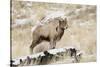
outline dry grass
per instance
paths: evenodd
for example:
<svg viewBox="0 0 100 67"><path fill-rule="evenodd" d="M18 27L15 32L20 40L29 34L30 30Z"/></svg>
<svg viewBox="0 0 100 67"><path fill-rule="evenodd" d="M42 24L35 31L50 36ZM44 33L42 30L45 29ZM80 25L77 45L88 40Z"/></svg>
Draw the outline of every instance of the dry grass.
<svg viewBox="0 0 100 67"><path fill-rule="evenodd" d="M41 18L50 13L52 13L56 11L63 11L65 12L67 17L68 17L68 21L69 27L67 30L66 29L64 35L61 40L57 43L56 48L66 47L71 46L75 47L83 51L85 56L82 60L81 62L96 61L96 6L92 5L93 6L88 5L84 5L68 4L62 4L46 3L39 3L33 2L31 5L31 2L24 2L20 1L20 2L18 1L13 3L12 18L13 21L12 22L13 24L11 25L15 27L12 27L12 57L15 58L22 56L28 55L29 53L29 47L31 43L32 38L31 37L31 31L32 25L33 27L36 22L36 21L41 20ZM23 24L17 25L17 24L16 20L20 19L18 18L22 19L25 18L23 19L28 19L33 20L28 22L26 23L28 24ZM28 6L25 4L28 4L32 6ZM91 56L90 58L87 56ZM13 25L15 25L16 23L16 26Z"/></svg>

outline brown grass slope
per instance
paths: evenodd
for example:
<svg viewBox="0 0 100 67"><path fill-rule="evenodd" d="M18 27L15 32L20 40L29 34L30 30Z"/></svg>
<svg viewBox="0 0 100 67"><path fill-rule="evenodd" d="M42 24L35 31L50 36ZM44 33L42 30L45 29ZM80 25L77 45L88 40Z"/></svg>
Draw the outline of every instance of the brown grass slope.
<svg viewBox="0 0 100 67"><path fill-rule="evenodd" d="M96 6L94 5L86 5L70 4L61 4L49 3L45 3L29 2L18 1L16 2L12 2L12 27L11 33L12 33L11 37L12 35L11 41L12 39L12 57L15 58L22 56L28 55L29 53L29 47L31 43L32 40L31 29L35 24L36 22L41 20L41 18L51 13L58 11L64 11L66 16L68 17L68 21L69 27L65 32L62 38L59 42L57 42L56 48L67 47L72 46L79 49L79 50L83 51L84 55L83 61L96 61Z"/></svg>

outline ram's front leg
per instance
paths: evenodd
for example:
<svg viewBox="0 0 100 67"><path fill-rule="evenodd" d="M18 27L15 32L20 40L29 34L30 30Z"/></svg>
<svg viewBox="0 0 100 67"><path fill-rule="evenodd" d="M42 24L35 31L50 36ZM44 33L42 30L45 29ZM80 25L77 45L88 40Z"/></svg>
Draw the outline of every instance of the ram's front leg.
<svg viewBox="0 0 100 67"><path fill-rule="evenodd" d="M56 45L56 41L53 39L51 39L50 42L50 49L55 49Z"/></svg>

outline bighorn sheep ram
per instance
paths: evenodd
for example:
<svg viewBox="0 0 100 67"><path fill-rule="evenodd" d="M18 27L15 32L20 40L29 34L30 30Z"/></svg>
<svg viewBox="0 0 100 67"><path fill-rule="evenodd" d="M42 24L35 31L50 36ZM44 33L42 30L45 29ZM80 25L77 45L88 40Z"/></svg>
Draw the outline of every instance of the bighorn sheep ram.
<svg viewBox="0 0 100 67"><path fill-rule="evenodd" d="M52 19L50 19L49 18L48 23L44 24L45 25L41 24L43 25L39 24L33 27L32 35L33 41L32 39L32 44L30 46L30 52L32 55L33 51L33 48L41 42L43 41L47 41L50 42L50 49L54 49L56 45L56 42L60 40L64 33L64 30L68 28L67 20L66 16L65 18L60 17L56 17Z"/></svg>

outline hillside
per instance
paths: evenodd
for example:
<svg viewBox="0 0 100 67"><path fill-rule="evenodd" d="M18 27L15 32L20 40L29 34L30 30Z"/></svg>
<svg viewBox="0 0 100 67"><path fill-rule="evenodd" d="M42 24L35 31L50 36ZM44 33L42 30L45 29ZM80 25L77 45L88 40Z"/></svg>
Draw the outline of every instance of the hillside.
<svg viewBox="0 0 100 67"><path fill-rule="evenodd" d="M57 42L56 48L68 47L71 46L76 48L80 50L84 53L84 55L86 58L82 60L86 62L91 61L91 62L96 61L96 37L97 33L96 28L96 6L94 5L88 5L72 4L63 4L49 3L39 2L41 3L35 2L23 1L19 1L13 0L12 5L12 10L11 8L12 14L11 12L12 17L11 26L12 30L11 31L12 35L11 33L12 39L11 37L12 43L12 58L16 58L21 56L25 56L29 54L29 47L31 43L32 39L31 31L32 27L44 17L55 12L62 13L60 14L65 13L65 17L66 15L68 19L68 22L69 28L65 30L65 32L62 38L59 42ZM88 55L92 57L88 58ZM44 43L45 45L45 42Z"/></svg>

